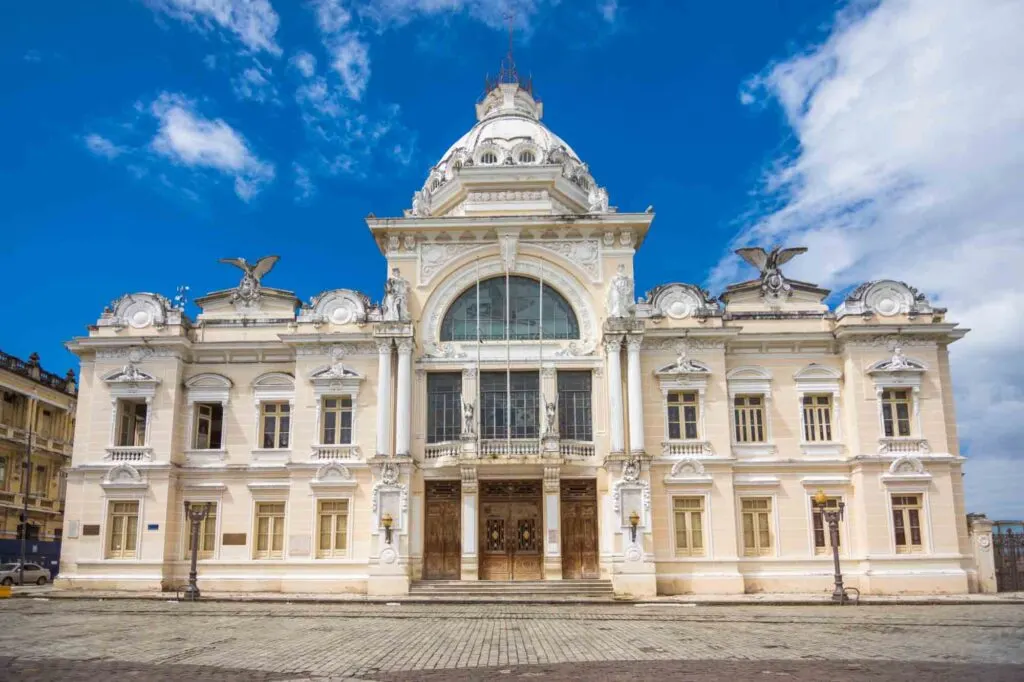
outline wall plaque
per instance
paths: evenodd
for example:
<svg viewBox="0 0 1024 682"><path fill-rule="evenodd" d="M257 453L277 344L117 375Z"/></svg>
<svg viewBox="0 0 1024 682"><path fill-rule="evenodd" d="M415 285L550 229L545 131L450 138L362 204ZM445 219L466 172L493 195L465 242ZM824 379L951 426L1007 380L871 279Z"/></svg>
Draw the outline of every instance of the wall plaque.
<svg viewBox="0 0 1024 682"><path fill-rule="evenodd" d="M222 539L222 545L227 546L244 546L246 543L246 533L224 533Z"/></svg>
<svg viewBox="0 0 1024 682"><path fill-rule="evenodd" d="M100 528L99 524L86 524L82 526L82 536L99 536L100 532Z"/></svg>

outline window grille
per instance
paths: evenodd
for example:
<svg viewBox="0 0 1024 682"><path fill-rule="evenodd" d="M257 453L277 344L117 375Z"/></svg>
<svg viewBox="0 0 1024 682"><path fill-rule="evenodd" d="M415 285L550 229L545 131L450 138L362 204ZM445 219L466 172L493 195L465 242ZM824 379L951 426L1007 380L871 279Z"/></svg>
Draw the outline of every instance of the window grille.
<svg viewBox="0 0 1024 682"><path fill-rule="evenodd" d="M565 439L592 442L592 375L590 371L559 371L557 377L559 437Z"/></svg>
<svg viewBox="0 0 1024 682"><path fill-rule="evenodd" d="M539 381L539 374L535 372L485 372L480 374L481 437L485 439L534 439L539 437L540 400Z"/></svg>
<svg viewBox="0 0 1024 682"><path fill-rule="evenodd" d="M427 373L427 443L437 443L457 440L461 433L461 414L462 392L461 373Z"/></svg>
<svg viewBox="0 0 1024 682"><path fill-rule="evenodd" d="M546 340L580 339L579 324L572 308L563 296L549 286L531 278L519 276L509 276L508 301L506 306L506 277L501 276L479 281L479 338L484 341L506 340L506 333L510 340L538 340L542 336ZM457 298L444 317L440 333L440 341L465 341L477 339L477 288L475 284ZM541 295L543 295L543 320L541 320Z"/></svg>

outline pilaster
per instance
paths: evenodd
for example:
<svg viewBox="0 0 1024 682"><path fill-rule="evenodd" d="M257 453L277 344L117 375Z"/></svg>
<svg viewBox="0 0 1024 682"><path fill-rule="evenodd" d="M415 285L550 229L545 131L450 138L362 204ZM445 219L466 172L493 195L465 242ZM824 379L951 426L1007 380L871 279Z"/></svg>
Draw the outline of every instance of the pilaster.
<svg viewBox="0 0 1024 682"><path fill-rule="evenodd" d="M561 539L560 528L561 517L560 502L560 470L558 466L549 466L544 468L543 486L545 535L544 540L544 580L559 580L563 579L562 570Z"/></svg>
<svg viewBox="0 0 1024 682"><path fill-rule="evenodd" d="M413 340L409 338L396 339L398 358L397 364L395 448L397 456L409 456L411 441L411 420L412 416L411 403L412 389L411 358L413 346Z"/></svg>
<svg viewBox="0 0 1024 682"><path fill-rule="evenodd" d="M626 339L627 351L627 376L630 454L641 456L645 454L643 399L643 391L641 381L640 351L643 340L642 334L629 334Z"/></svg>
<svg viewBox="0 0 1024 682"><path fill-rule="evenodd" d="M477 546L478 508L478 488L476 467L464 466L461 471L461 581L475 581L479 579L479 555Z"/></svg>
<svg viewBox="0 0 1024 682"><path fill-rule="evenodd" d="M603 345L606 355L609 394L608 399L609 406L610 454L615 455L621 455L625 450L624 437L622 387L621 358L622 335L611 335L604 338Z"/></svg>

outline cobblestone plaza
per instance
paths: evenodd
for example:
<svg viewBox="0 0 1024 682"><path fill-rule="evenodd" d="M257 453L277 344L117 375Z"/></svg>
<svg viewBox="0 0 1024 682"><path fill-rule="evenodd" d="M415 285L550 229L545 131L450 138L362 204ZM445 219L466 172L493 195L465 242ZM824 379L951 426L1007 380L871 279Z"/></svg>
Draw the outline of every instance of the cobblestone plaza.
<svg viewBox="0 0 1024 682"><path fill-rule="evenodd" d="M747 607L660 605L564 605L328 604L186 603L153 601L49 600L23 598L0 603L0 679L68 680L116 677L123 679L262 680L340 679L401 680L425 679L450 680L537 677L544 679L743 679L778 675L786 679L966 679L1011 680L1024 678L1024 610L1012 605L971 606Z"/></svg>

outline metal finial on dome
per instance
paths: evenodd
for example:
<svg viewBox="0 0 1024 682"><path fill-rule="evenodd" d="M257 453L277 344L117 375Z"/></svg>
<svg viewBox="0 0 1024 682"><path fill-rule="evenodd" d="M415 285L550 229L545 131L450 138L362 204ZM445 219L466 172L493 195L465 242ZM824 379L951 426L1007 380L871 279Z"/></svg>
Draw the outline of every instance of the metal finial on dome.
<svg viewBox="0 0 1024 682"><path fill-rule="evenodd" d="M512 10L503 15L508 23L508 48L505 58L502 60L497 78L486 78L486 93L503 84L515 84L532 95L532 77L524 81L520 79L514 58L514 27L515 15Z"/></svg>

